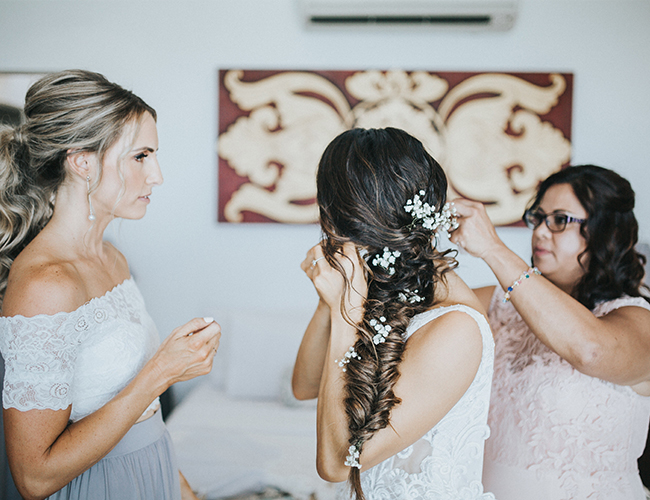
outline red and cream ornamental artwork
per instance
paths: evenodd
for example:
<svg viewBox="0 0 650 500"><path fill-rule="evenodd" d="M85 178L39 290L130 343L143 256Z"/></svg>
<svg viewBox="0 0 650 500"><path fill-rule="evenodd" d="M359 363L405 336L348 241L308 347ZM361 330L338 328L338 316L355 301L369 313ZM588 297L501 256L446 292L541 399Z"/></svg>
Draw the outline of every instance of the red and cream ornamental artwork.
<svg viewBox="0 0 650 500"><path fill-rule="evenodd" d="M445 170L449 181L449 198L462 197L483 202L494 224L507 225L518 223L540 181L569 163L571 150L570 137L573 75L569 73L530 73L391 71L269 71L219 70L219 135L218 139L219 181L218 220L222 222L260 222L313 223L318 221L315 174L321 154L331 140L345 130L356 127L369 128L398 127L420 139Z"/></svg>

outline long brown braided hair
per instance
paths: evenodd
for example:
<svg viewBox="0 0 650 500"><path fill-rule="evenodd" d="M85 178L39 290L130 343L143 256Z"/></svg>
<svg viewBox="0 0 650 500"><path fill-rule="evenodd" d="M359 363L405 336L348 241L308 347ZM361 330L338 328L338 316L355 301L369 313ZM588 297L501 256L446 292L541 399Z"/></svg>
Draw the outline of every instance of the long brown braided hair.
<svg viewBox="0 0 650 500"><path fill-rule="evenodd" d="M322 247L327 261L346 277L335 256L346 242L353 242L366 262L368 289L363 318L357 326L358 338L353 348L360 355L345 366L345 405L350 436L349 441L360 452L373 434L388 425L392 408L400 402L392 390L400 375L399 368L405 346L404 335L412 317L434 306L435 291L443 279L443 274L457 265L449 250L440 253L432 242L433 232L414 222L413 216L403 209L407 201L424 190L420 198L439 212L445 204L447 181L441 166L426 151L420 141L400 129L387 128L383 129L352 129L341 134L328 145L320 161L317 180L321 227L324 235ZM349 478L352 493L359 500L366 500L361 488L359 468L351 467ZM373 264L376 255L382 255L386 247L392 252L399 252L399 257L387 268ZM372 342L377 332L373 324L383 317L391 328L383 343ZM350 283L346 278L346 291L350 293Z"/></svg>

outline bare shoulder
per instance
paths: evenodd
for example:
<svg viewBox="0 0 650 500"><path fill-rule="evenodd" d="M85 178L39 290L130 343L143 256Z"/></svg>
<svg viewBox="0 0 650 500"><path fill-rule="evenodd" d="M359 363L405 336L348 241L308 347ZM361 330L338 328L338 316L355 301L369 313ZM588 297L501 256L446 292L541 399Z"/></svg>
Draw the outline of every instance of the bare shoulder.
<svg viewBox="0 0 650 500"><path fill-rule="evenodd" d="M630 304L615 309L600 317L600 320L609 323L619 331L626 332L643 334L645 336L650 336L650 310L641 306Z"/></svg>
<svg viewBox="0 0 650 500"><path fill-rule="evenodd" d="M414 332L409 341L419 339L423 341L436 343L439 342L472 342L472 338L482 344L480 329L476 319L466 312L459 310L452 310L442 314L436 318L430 321Z"/></svg>
<svg viewBox="0 0 650 500"><path fill-rule="evenodd" d="M428 366L434 366L438 369L449 370L458 375L460 371L467 371L467 376L473 378L481 361L483 344L481 331L476 319L462 311L454 310L445 313L424 325L414 333L408 340L405 352L405 361L420 365L420 369L424 369Z"/></svg>
<svg viewBox="0 0 650 500"><path fill-rule="evenodd" d="M497 286L494 285L478 288L473 289L473 291L479 300L486 311L488 312L491 301L493 294Z"/></svg>
<svg viewBox="0 0 650 500"><path fill-rule="evenodd" d="M400 367L400 376L395 387L395 393L403 402L394 412L391 418L394 427L404 434L411 433L412 438L416 439L439 422L463 396L476 378L481 363L483 350L481 331L476 320L465 311L452 310L423 325L408 339Z"/></svg>
<svg viewBox="0 0 650 500"><path fill-rule="evenodd" d="M2 315L7 316L22 315L28 317L43 314L51 315L60 312L70 312L75 310L85 302L84 284L73 265L65 263L40 262L36 260L29 262L15 262L11 269L3 302Z"/></svg>
<svg viewBox="0 0 650 500"><path fill-rule="evenodd" d="M487 305L489 305L489 297L486 305L476 293L476 290L471 289L454 271L445 274L446 282L446 286L445 293L437 296L438 306L449 306L458 304L462 304L475 310L487 317Z"/></svg>

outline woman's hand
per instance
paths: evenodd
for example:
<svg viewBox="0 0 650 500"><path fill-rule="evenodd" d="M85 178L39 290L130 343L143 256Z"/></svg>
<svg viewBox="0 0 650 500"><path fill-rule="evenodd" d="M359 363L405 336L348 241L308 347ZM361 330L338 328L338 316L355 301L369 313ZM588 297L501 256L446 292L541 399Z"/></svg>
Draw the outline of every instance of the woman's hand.
<svg viewBox="0 0 650 500"><path fill-rule="evenodd" d="M358 253L354 244L348 243L343 245L342 252L337 253L335 257L337 261L341 266L351 287L347 294L344 276L336 269L329 265L323 254L320 244L313 247L309 250L305 259L301 264L301 268L312 281L322 301L333 311L341 310L341 306L348 317L355 322L361 321L363 313L363 307L367 291L367 283L363 266Z"/></svg>
<svg viewBox="0 0 650 500"><path fill-rule="evenodd" d="M177 328L163 341L158 350L150 361L162 377L162 381L166 388L177 382L189 380L198 376L205 375L211 371L213 359L217 351L221 334L221 327L211 318L196 318Z"/></svg>
<svg viewBox="0 0 650 500"><path fill-rule="evenodd" d="M467 251L472 256L484 259L497 248L500 248L504 246L497 234L495 229L487 214L483 204L464 199L458 198L453 201L457 214L457 219L459 226L451 235L450 240L455 244Z"/></svg>

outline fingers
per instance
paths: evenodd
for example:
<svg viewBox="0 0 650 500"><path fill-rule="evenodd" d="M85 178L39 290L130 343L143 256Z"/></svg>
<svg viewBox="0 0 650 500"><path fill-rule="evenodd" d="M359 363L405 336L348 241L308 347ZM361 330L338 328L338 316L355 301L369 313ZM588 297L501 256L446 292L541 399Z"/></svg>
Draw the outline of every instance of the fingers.
<svg viewBox="0 0 650 500"><path fill-rule="evenodd" d="M349 242L344 244L343 249L343 256L345 257L339 260L345 269L349 279L356 281L364 277L362 259L359 254L357 247L352 243ZM364 283L365 279L363 279Z"/></svg>
<svg viewBox="0 0 650 500"><path fill-rule="evenodd" d="M343 246L343 254L352 261L355 265L360 263L356 245L351 242L346 242Z"/></svg>
<svg viewBox="0 0 650 500"><path fill-rule="evenodd" d="M192 351L196 352L199 356L205 359L214 357L218 348L221 335L221 326L210 317L206 318L196 318L178 328L171 337L177 340L182 340L184 339L188 341L187 348ZM189 330L189 333L184 333Z"/></svg>
<svg viewBox="0 0 650 500"><path fill-rule="evenodd" d="M301 264L301 268L305 273L309 274L309 271L314 269L318 263L325 259L321 246L318 244L311 248L307 253L305 258Z"/></svg>
<svg viewBox="0 0 650 500"><path fill-rule="evenodd" d="M168 386L181 381L189 380L195 377L207 374L211 371L214 357L218 349L221 335L221 327L211 318L195 318L175 330L166 338L150 361L156 366Z"/></svg>
<svg viewBox="0 0 650 500"><path fill-rule="evenodd" d="M189 346L190 350L195 352L195 354L198 358L198 363L195 367L198 375L206 374L211 371L213 361L219 347L221 334L221 328L216 322L212 322L207 326L190 337L189 338Z"/></svg>
<svg viewBox="0 0 650 500"><path fill-rule="evenodd" d="M456 215L458 226L450 235L450 241L461 248L465 248L464 229L469 218L475 214L479 206L482 207L482 204L461 198L453 199L453 203L456 210Z"/></svg>
<svg viewBox="0 0 650 500"><path fill-rule="evenodd" d="M355 268L359 267L359 257L355 244L347 241L336 253L333 258L340 264L348 279L352 278Z"/></svg>
<svg viewBox="0 0 650 500"><path fill-rule="evenodd" d="M211 350L216 354L217 351L220 343L221 331L221 330L220 326L216 323L214 323L214 324L216 328L216 334L212 335L208 341L207 343Z"/></svg>
<svg viewBox="0 0 650 500"><path fill-rule="evenodd" d="M311 265L312 268L316 266L318 262L326 258L323 256L321 256L317 258L312 260Z"/></svg>
<svg viewBox="0 0 650 500"><path fill-rule="evenodd" d="M472 256L484 259L493 253L502 243L497 234L496 230L487 213L485 206L481 203L464 199L454 200L457 212L459 227L451 234L450 241L469 253Z"/></svg>
<svg viewBox="0 0 650 500"><path fill-rule="evenodd" d="M482 203L469 200L462 198L457 198L452 201L456 209L456 213L457 217L463 218L472 216L479 212L485 212L485 208Z"/></svg>
<svg viewBox="0 0 650 500"><path fill-rule="evenodd" d="M187 323L177 328L173 331L172 336L175 338L192 335L204 329L211 324L214 323L214 319L211 317L206 317L204 318L195 318Z"/></svg>
<svg viewBox="0 0 650 500"><path fill-rule="evenodd" d="M319 244L311 248L307 253L306 257L301 264L301 269L312 279L316 273L315 272L319 267L325 265L330 267L325 259L321 245ZM345 270L352 262L353 267L360 263L359 257L355 244L348 242L343 245L340 258L337 254L336 258L342 265Z"/></svg>
<svg viewBox="0 0 650 500"><path fill-rule="evenodd" d="M189 335L190 339L190 346L195 349L200 349L204 344L211 348L218 344L221 334L221 328L219 324L213 321L204 328Z"/></svg>
<svg viewBox="0 0 650 500"><path fill-rule="evenodd" d="M449 239L452 243L456 245L462 249L466 248L465 232L463 224L463 220L459 218L458 221L459 225L457 229L452 232Z"/></svg>

